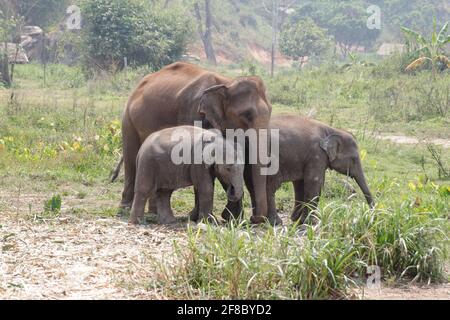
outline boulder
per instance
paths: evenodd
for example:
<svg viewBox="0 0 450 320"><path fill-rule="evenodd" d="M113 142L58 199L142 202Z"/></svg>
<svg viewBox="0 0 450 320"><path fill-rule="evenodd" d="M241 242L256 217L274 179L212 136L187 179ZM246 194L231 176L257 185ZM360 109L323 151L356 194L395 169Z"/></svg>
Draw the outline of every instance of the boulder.
<svg viewBox="0 0 450 320"><path fill-rule="evenodd" d="M42 38L44 35L43 31L40 27L36 26L24 26L21 30L21 45L27 54L30 60L41 60L42 42Z"/></svg>
<svg viewBox="0 0 450 320"><path fill-rule="evenodd" d="M38 36L42 34L43 34L43 30L40 27L36 26L23 26L21 30L21 35L25 36L34 37Z"/></svg>
<svg viewBox="0 0 450 320"><path fill-rule="evenodd" d="M8 59L9 63L21 64L25 64L29 62L26 52L24 50L21 45L13 43L7 43L7 51ZM2 54L3 55L5 51L5 47L4 43L0 45L0 54Z"/></svg>

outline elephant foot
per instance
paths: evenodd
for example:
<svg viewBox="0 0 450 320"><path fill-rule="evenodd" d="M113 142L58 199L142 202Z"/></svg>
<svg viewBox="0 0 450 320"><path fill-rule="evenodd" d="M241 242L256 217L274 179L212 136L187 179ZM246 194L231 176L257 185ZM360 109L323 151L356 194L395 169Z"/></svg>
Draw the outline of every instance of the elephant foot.
<svg viewBox="0 0 450 320"><path fill-rule="evenodd" d="M196 222L197 222L199 218L199 214L198 210L194 209L194 210L190 212L189 217L189 221Z"/></svg>
<svg viewBox="0 0 450 320"><path fill-rule="evenodd" d="M150 204L149 202L148 209L148 213L151 214L157 214L157 209L156 205L152 204L154 203Z"/></svg>
<svg viewBox="0 0 450 320"><path fill-rule="evenodd" d="M257 225L263 224L267 222L268 221L267 217L259 216L257 216L253 215L252 217L251 215L250 221L252 224Z"/></svg>
<svg viewBox="0 0 450 320"><path fill-rule="evenodd" d="M177 219L173 216L163 216L158 218L158 224L163 225L168 225L177 223Z"/></svg>
<svg viewBox="0 0 450 320"><path fill-rule="evenodd" d="M279 226L283 225L283 222L281 218L278 214L273 215L268 218L269 223L273 226Z"/></svg>
<svg viewBox="0 0 450 320"><path fill-rule="evenodd" d="M229 221L235 219L237 220L242 219L243 214L242 209L242 204L239 200L239 202L228 202L227 206L226 207L223 211L221 215L224 220Z"/></svg>
<svg viewBox="0 0 450 320"><path fill-rule="evenodd" d="M138 226L136 225L141 225L143 221L141 220L144 220L137 217L133 218L130 218L129 223L131 225Z"/></svg>
<svg viewBox="0 0 450 320"><path fill-rule="evenodd" d="M291 215L291 219L293 222L297 222L299 221L301 216L301 212L299 211L294 211Z"/></svg>
<svg viewBox="0 0 450 320"><path fill-rule="evenodd" d="M301 225L308 223L314 224L317 223L317 220L315 216L311 214L300 211L297 211L292 214L291 219L294 223L297 223Z"/></svg>

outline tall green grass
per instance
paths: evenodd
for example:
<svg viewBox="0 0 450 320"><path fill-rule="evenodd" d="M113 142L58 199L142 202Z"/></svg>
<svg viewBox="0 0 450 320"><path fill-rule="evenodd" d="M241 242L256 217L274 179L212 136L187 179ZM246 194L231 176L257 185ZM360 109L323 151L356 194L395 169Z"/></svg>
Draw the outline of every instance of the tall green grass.
<svg viewBox="0 0 450 320"><path fill-rule="evenodd" d="M416 210L407 201L392 209L369 209L366 205L332 202L322 205L315 213L318 221L317 225L299 227L295 225L282 228L261 228L232 224L228 227L208 226L188 229L188 244L177 246L175 262L167 263L161 262L158 282L170 297L181 298L232 299L334 299L353 297L356 287L365 286L367 266L380 266L384 279L404 279L437 282L445 279L444 265L448 258L449 232L449 222L443 212L423 212ZM448 201L442 198L435 198L437 202Z"/></svg>

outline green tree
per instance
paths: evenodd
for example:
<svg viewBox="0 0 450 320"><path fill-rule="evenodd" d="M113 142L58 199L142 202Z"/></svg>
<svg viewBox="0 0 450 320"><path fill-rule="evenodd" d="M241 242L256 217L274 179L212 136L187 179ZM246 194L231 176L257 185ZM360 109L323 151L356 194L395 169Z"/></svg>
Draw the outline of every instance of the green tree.
<svg viewBox="0 0 450 320"><path fill-rule="evenodd" d="M321 1L309 1L301 2L303 5L299 8L297 13L293 16L292 21L298 21L307 17L311 17L317 25L328 30L335 40L340 46L345 56L353 45L360 45L368 47L372 46L379 35L380 31L376 29L371 30L367 26L367 21L370 15L367 11L368 4L366 4L362 1L353 0L343 1L338 1L323 0Z"/></svg>
<svg viewBox="0 0 450 320"><path fill-rule="evenodd" d="M8 87L12 84L14 72L14 63L10 63L9 54L9 43L15 43L17 55L19 49L18 44L20 41L20 29L23 24L23 18L16 15L14 6L9 3L5 2L0 4L0 82Z"/></svg>
<svg viewBox="0 0 450 320"><path fill-rule="evenodd" d="M323 29L317 26L312 19L307 18L294 24L288 24L282 31L280 39L280 48L283 53L284 54L296 60L302 57L309 56L320 56L327 52L331 47L332 43L325 29Z"/></svg>
<svg viewBox="0 0 450 320"><path fill-rule="evenodd" d="M185 49L188 38L191 32L191 24L187 17L175 8L164 9L152 7L147 1L137 0L84 0L81 5L83 24L83 31L82 35L87 66L96 66L105 70L110 70L115 67L120 67L125 56L131 65L147 65L153 68L158 68L179 58Z"/></svg>

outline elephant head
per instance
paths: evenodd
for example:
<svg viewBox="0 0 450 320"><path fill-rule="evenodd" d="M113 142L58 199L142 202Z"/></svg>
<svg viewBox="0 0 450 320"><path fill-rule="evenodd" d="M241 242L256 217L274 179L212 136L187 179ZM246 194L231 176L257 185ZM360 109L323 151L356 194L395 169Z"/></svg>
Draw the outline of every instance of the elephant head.
<svg viewBox="0 0 450 320"><path fill-rule="evenodd" d="M231 129L245 129L253 128L258 129L263 128L267 128L270 120L272 108L266 97L265 87L261 79L257 77L248 77L237 79L228 84L223 84L215 85L203 91L198 111L213 127L220 130Z"/></svg>
<svg viewBox="0 0 450 320"><path fill-rule="evenodd" d="M331 134L325 138L320 142L320 146L327 154L330 168L342 174L344 174L353 178L361 189L369 205L373 207L374 203L372 195L367 184L366 179L364 174L357 144L354 137L349 133L343 131Z"/></svg>
<svg viewBox="0 0 450 320"><path fill-rule="evenodd" d="M228 199L233 202L238 201L243 198L244 176L243 178L244 169L244 165L234 164L216 164L214 171L216 175L220 177L222 181L228 185L227 194Z"/></svg>
<svg viewBox="0 0 450 320"><path fill-rule="evenodd" d="M215 85L206 89L202 93L198 110L199 114L216 129L223 131L227 129L254 129L259 130L268 128L272 110L272 108L266 96L266 90L262 80L258 77L241 77L227 83ZM267 215L266 176L262 174L262 165L259 158L257 164L251 166L251 175L255 193L255 213L251 219L253 223L259 223L264 222Z"/></svg>
<svg viewBox="0 0 450 320"><path fill-rule="evenodd" d="M213 167L213 171L216 176L220 178L221 181L227 184L227 195L229 200L235 202L243 198L244 190L244 160L242 157L242 153L238 152L239 145L234 146L231 142L223 138L220 133L215 133L214 135L211 133L212 138L204 144L203 148L204 160L206 167L209 168ZM232 160L232 163L227 163L227 160Z"/></svg>

